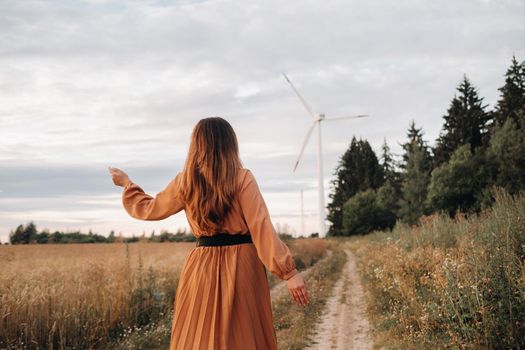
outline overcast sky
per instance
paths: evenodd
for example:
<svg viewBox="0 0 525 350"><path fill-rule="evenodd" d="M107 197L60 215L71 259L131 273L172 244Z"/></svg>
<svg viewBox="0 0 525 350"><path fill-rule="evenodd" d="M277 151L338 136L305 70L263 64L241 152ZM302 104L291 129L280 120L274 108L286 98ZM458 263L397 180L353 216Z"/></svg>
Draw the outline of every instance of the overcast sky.
<svg viewBox="0 0 525 350"><path fill-rule="evenodd" d="M237 133L243 165L254 172L275 224L289 225L297 234L300 230L300 192L303 188L307 232L317 231L317 197L316 138L312 137L297 172L291 172L311 120L280 73L284 70L316 111L326 113L328 117L369 113L370 118L325 122L322 127L326 204L335 167L354 135L368 140L378 153L384 138L396 154L412 119L423 128L425 137L432 146L442 126L442 118L464 73L468 76L491 108L499 97L497 90L514 53L519 61L525 59L525 0L354 1L8 1L0 0L0 240L6 242L10 230L33 219L38 229L92 231L107 235L111 229L128 236L187 227L184 211L163 221L147 222L130 218L121 206L121 188L113 185L107 169L108 165L123 169L152 196L163 188L183 166L193 126L204 116L221 116L229 121Z"/></svg>

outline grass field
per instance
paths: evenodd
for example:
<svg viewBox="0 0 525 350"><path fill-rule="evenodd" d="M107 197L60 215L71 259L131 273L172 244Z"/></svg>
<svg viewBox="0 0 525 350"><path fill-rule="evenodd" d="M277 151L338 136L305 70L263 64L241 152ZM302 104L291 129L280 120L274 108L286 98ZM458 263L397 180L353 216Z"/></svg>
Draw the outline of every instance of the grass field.
<svg viewBox="0 0 525 350"><path fill-rule="evenodd" d="M525 193L514 197L501 190L495 192L496 204L478 216L449 218L444 215L434 215L422 218L420 226L414 227L398 224L392 232L378 232L352 240L350 244L360 261L359 265L368 294L368 302L371 319L375 325L375 341L377 348L394 349L525 349Z"/></svg>
<svg viewBox="0 0 525 350"><path fill-rule="evenodd" d="M24 349L45 348L53 349L74 348L78 349L115 347L121 343L127 344L123 348L140 347L148 337L161 348L169 339L169 327L180 269L185 258L196 243L135 243L131 244L89 244L0 246L0 260L2 267L0 274L0 348ZM327 242L317 239L300 239L287 242L299 269L309 267L322 257L326 250ZM273 286L277 281L275 276L268 274L269 281ZM136 334L135 340L129 341Z"/></svg>
<svg viewBox="0 0 525 350"><path fill-rule="evenodd" d="M131 329L145 325L169 312L176 289L180 267L187 253L195 245L191 243L163 244L88 244L0 246L0 259L2 266L0 273L0 295L2 299L0 307L0 346L13 348L41 346L57 348L71 347L80 348L97 347Z"/></svg>
<svg viewBox="0 0 525 350"><path fill-rule="evenodd" d="M311 302L306 308L292 303L287 293L273 300L272 305L279 346L284 349L300 349L309 343L314 328L345 262L343 249L350 248L358 258L358 265L366 292L369 316L372 323L374 341L376 349L525 349L525 192L515 197L497 189L494 206L478 215L449 217L437 214L421 218L419 226L408 226L398 222L392 232L378 232L349 239L298 239L287 241L299 269L310 268L307 278ZM0 259L2 266L0 273L0 348L21 349L47 348L52 349L165 349L169 343L173 306L180 268L188 252L194 247L194 243L123 243L117 244L93 244L0 246ZM280 280L268 273L269 284L273 286Z"/></svg>

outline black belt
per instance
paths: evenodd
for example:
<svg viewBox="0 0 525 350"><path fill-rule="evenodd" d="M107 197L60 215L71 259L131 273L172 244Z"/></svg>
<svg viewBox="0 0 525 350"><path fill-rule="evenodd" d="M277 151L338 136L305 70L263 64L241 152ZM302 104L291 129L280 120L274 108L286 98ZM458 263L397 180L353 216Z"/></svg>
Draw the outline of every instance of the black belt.
<svg viewBox="0 0 525 350"><path fill-rule="evenodd" d="M218 233L211 236L201 236L197 238L197 242L196 246L220 246L233 245L245 243L253 243L252 239L250 234L236 234L222 233Z"/></svg>

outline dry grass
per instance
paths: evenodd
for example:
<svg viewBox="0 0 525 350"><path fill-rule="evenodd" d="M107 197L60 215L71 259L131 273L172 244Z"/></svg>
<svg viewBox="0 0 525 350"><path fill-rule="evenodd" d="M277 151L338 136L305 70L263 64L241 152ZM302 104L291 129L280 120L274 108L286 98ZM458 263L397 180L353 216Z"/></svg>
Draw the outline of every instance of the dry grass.
<svg viewBox="0 0 525 350"><path fill-rule="evenodd" d="M329 245L327 241L319 238L303 238L301 239L297 239L286 241L298 270L299 272L312 266L325 256ZM270 273L267 274L269 284L271 288L278 284L281 280L276 276Z"/></svg>
<svg viewBox="0 0 525 350"><path fill-rule="evenodd" d="M328 247L328 241L323 239L315 238L306 238L304 239L297 239L290 242L289 247L292 253L298 269L306 268L312 266L325 255Z"/></svg>
<svg viewBox="0 0 525 350"><path fill-rule="evenodd" d="M0 259L2 266L0 273L0 348L100 348L109 340L120 336L131 329L142 326L161 318L170 311L178 281L180 267L186 255L195 244L189 243L173 243L157 244L136 243L132 244L85 244L6 246L0 246Z"/></svg>
<svg viewBox="0 0 525 350"><path fill-rule="evenodd" d="M447 348L462 349L525 348L525 198L525 193L513 198L501 190L495 192L496 202L493 208L487 210L479 216L449 218L443 215L434 215L422 218L420 226L414 227L398 224L391 233L379 232L350 241L351 247L358 256L360 268L368 294L369 311L375 324L375 343L378 348L405 349L443 349Z"/></svg>
<svg viewBox="0 0 525 350"><path fill-rule="evenodd" d="M2 267L0 274L0 348L21 349L114 348L120 343L126 348L164 348L169 341L173 305L181 266L186 256L194 247L195 243L133 243L129 244L98 244L30 245L0 246L0 260ZM326 253L327 243L319 239L300 239L287 242L299 268L309 267ZM269 281L276 277L268 274Z"/></svg>
<svg viewBox="0 0 525 350"><path fill-rule="evenodd" d="M317 238L301 239L285 241L298 265L298 269L302 270L304 266L309 267L313 265L312 270L306 279L313 301L306 309L291 302L288 292L273 303L274 326L277 330L277 336L280 349L300 349L307 341L314 324L318 319L325 301L331 290L331 286L337 278L337 273L343 264L344 254L339 254L335 257L331 256L316 264L321 258L326 256L327 251L331 243ZM110 348L116 350L139 349L166 349L169 345L171 321L172 316L170 315L153 327L148 327L128 335L116 345L111 344ZM267 276L271 285L281 280L267 271Z"/></svg>

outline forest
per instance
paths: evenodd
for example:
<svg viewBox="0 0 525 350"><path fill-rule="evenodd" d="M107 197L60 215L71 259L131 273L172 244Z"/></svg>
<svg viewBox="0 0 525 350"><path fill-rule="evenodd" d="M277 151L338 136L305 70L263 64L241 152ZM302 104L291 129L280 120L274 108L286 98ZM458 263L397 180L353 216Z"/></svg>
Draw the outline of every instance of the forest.
<svg viewBox="0 0 525 350"><path fill-rule="evenodd" d="M411 225L417 224L420 217L437 213L447 213L451 218L458 214L469 215L489 207L495 202L490 188L500 187L515 195L525 188L525 61L519 62L514 55L504 77L504 83L499 89L499 100L491 111L472 81L465 74L458 85L448 108L443 116L443 124L438 137L432 146L425 140L423 127L412 120L408 127L406 139L402 144L402 153L399 160L394 157L385 139L382 145L380 155L376 154L367 140L352 138L350 145L339 161L331 185L330 202L327 207L330 224L328 236L347 236L365 234L375 230L392 229L398 221Z"/></svg>

